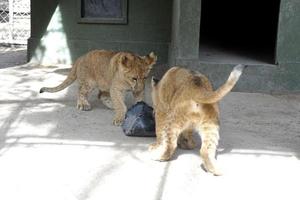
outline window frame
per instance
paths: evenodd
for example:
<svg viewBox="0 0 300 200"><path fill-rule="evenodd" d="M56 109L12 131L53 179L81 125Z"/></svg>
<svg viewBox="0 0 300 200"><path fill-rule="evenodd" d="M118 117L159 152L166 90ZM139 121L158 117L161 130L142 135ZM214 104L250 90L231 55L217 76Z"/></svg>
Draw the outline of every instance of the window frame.
<svg viewBox="0 0 300 200"><path fill-rule="evenodd" d="M127 18L128 0L120 0L121 2L121 13L122 11L121 17L82 17L82 0L77 0L78 19L77 21L78 23L97 24L126 24L128 23Z"/></svg>

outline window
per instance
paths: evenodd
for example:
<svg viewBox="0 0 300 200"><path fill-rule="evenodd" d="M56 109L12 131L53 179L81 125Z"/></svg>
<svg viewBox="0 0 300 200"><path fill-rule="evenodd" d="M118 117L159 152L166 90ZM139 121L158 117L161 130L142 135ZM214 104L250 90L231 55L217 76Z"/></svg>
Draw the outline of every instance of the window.
<svg viewBox="0 0 300 200"><path fill-rule="evenodd" d="M127 22L127 0L78 0L79 2L79 23L105 23L126 24Z"/></svg>

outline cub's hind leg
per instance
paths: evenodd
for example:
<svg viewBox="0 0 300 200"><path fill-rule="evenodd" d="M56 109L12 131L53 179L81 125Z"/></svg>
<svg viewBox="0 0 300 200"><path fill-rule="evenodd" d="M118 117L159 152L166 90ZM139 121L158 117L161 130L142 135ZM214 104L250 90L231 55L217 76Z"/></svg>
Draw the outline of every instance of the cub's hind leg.
<svg viewBox="0 0 300 200"><path fill-rule="evenodd" d="M204 124L199 127L202 143L200 151L200 154L203 160L203 164L205 169L209 172L213 173L215 175L222 175L222 173L217 164L217 161L215 157L219 138L219 126L214 124Z"/></svg>
<svg viewBox="0 0 300 200"><path fill-rule="evenodd" d="M178 147L182 149L194 149L196 147L196 143L194 138L193 135L193 129L190 128L190 129L185 130L179 135L178 140Z"/></svg>
<svg viewBox="0 0 300 200"><path fill-rule="evenodd" d="M156 143L151 145L149 149L151 152L153 160L164 161L170 160L170 159L174 153L177 147L177 140L179 135L182 130L182 126L175 121L173 120L171 121L167 119L168 120L162 120L164 124L162 124L156 129L156 133L158 137L157 139L158 139Z"/></svg>
<svg viewBox="0 0 300 200"><path fill-rule="evenodd" d="M110 93L105 91L99 91L98 96L98 98L102 101L103 105L104 105L110 109L113 109L113 103L110 96Z"/></svg>
<svg viewBox="0 0 300 200"><path fill-rule="evenodd" d="M156 126L155 124L156 134L156 142L151 144L150 143L149 150L151 151L156 149L162 144L162 140L164 136L165 132L163 131L165 124L166 126L167 121L166 116L168 116L164 113L158 111L156 112L155 113L155 120Z"/></svg>
<svg viewBox="0 0 300 200"><path fill-rule="evenodd" d="M93 90L93 86L92 88L88 83L81 83L79 87L79 90L77 104L77 109L86 111L91 110L91 106L87 99L88 99L88 94Z"/></svg>

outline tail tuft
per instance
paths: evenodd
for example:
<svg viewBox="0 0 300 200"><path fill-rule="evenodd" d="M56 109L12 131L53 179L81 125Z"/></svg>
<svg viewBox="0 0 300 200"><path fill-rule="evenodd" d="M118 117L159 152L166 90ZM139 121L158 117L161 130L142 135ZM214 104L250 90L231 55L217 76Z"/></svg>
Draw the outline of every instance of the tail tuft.
<svg viewBox="0 0 300 200"><path fill-rule="evenodd" d="M242 73L245 68L248 66L246 65L245 65L240 64L236 65L231 73L232 74L234 78L238 79Z"/></svg>
<svg viewBox="0 0 300 200"><path fill-rule="evenodd" d="M247 65L239 64L235 66L233 70L242 71L247 67Z"/></svg>
<svg viewBox="0 0 300 200"><path fill-rule="evenodd" d="M237 82L243 71L246 66L247 65L245 65L240 64L235 66L229 76L229 77L225 83L215 91L209 92L208 92L204 95L205 94L200 94L200 97L198 98L200 103L210 104L211 103L215 103L221 100L224 96L230 92Z"/></svg>
<svg viewBox="0 0 300 200"><path fill-rule="evenodd" d="M41 88L39 92L40 93L41 93L45 92L44 88Z"/></svg>

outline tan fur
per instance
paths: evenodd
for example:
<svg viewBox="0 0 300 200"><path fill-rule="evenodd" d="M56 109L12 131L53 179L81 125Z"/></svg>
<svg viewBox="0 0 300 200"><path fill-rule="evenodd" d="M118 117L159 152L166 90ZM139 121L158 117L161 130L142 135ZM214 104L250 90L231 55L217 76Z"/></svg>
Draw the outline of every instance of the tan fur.
<svg viewBox="0 0 300 200"><path fill-rule="evenodd" d="M127 91L132 91L136 101L141 101L144 97L144 87L145 81L152 67L156 63L157 57L152 53L143 57L127 52L115 52L103 50L93 50L78 58L75 62L66 80L56 87L51 88L45 87L41 88L40 92L57 92L67 87L77 79L79 83L79 91L77 103L77 108L80 110L90 110L91 106L87 99L89 94L93 89L98 88L99 90L99 97L106 106L115 110L115 116L113 122L114 125L120 125L124 118L127 109L124 100L124 93Z"/></svg>
<svg viewBox="0 0 300 200"><path fill-rule="evenodd" d="M217 166L215 156L219 138L219 110L217 102L219 101L231 90L238 80L245 66L239 65L234 68L225 84L215 91L213 91L212 85L206 77L200 73L178 67L174 67L167 71L163 78L158 83L152 79L152 97L155 114L157 141L149 147L153 157L155 160L164 161L169 160L173 154L177 146L184 149L191 149L195 147L195 142L193 138L193 131L200 133L202 140L202 145L200 150L200 154L203 160L203 164L206 170L216 175L222 174Z"/></svg>

